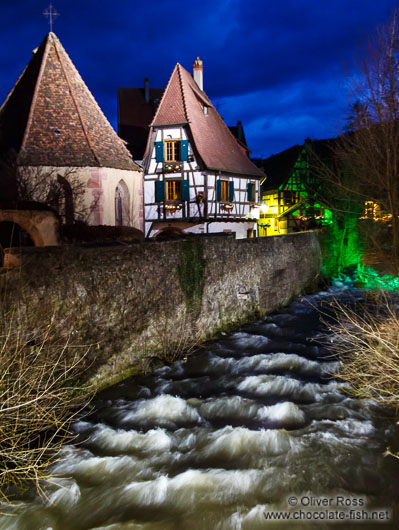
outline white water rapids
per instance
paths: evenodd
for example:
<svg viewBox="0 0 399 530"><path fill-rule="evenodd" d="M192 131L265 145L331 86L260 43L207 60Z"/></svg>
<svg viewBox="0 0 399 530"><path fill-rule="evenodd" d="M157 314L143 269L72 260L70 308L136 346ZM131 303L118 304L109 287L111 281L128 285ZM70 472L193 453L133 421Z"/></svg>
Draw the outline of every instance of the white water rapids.
<svg viewBox="0 0 399 530"><path fill-rule="evenodd" d="M399 460L382 457L396 425L372 401L353 399L345 391L345 385L332 377L340 364L314 338L319 336L321 327L315 305L335 295L333 291L304 298L264 320L248 325L216 342L208 343L187 361L164 367L147 376L132 378L103 393L94 403L95 411L73 426L81 442L78 446L66 446L61 461L54 467L55 479L44 487L45 496L41 498L32 492L24 498L12 516L0 516L0 530L255 530L269 528L358 528L388 528L387 524L346 521L342 524L324 521L267 521L264 514L273 510L292 510L287 500L294 495L301 510L308 510L309 499L330 498L363 499L369 510L392 510L398 502ZM329 507L336 510L335 499ZM352 296L341 293L341 299Z"/></svg>

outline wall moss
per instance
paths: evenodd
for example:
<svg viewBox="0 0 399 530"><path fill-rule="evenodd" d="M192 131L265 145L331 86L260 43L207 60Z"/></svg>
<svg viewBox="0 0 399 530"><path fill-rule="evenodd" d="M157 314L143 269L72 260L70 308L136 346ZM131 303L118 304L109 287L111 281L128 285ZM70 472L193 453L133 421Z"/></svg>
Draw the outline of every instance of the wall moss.
<svg viewBox="0 0 399 530"><path fill-rule="evenodd" d="M11 270L0 276L0 293L3 307L18 313L20 328L28 334L40 325L52 325L55 341L67 339L85 350L91 346L87 355L87 370L82 377L97 387L103 387L134 372L134 364L145 370L151 365L151 355L158 355L160 344L174 355L176 348L195 342L207 340L217 333L271 312L306 290L315 287L320 271L320 250L317 233L306 232L279 237L239 240L219 236L194 239L152 242L124 246L43 248L33 247L20 250L18 255L22 265L20 269Z"/></svg>
<svg viewBox="0 0 399 530"><path fill-rule="evenodd" d="M199 239L182 241L179 250L179 262L177 268L179 284L184 295L187 308L189 311L198 312L201 307L204 288L204 280L205 262L203 248L203 242Z"/></svg>

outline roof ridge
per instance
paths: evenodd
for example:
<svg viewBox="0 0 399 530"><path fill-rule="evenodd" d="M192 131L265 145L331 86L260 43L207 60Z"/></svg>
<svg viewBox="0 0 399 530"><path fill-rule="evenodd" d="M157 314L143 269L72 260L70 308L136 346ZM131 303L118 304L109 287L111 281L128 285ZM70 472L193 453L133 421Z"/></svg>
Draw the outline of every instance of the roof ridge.
<svg viewBox="0 0 399 530"><path fill-rule="evenodd" d="M175 71L176 70L179 63L177 63L174 68L169 78L168 83L165 89L160 102L157 109L152 121L149 126L150 128L154 124L157 118L159 113L162 106L163 101L166 95L168 90L171 83L172 78Z"/></svg>
<svg viewBox="0 0 399 530"><path fill-rule="evenodd" d="M186 99L185 95L184 86L181 73L181 68L184 68L179 64L181 63L177 63L177 67L179 79L180 87L181 88L183 104L184 112L187 122L191 121L189 120L188 109L186 103Z"/></svg>
<svg viewBox="0 0 399 530"><path fill-rule="evenodd" d="M181 69L189 76L190 82L190 87L196 96L201 100L203 104L213 107L213 105L211 101L207 95L204 90L201 90L192 76L189 71L182 66L180 65Z"/></svg>
<svg viewBox="0 0 399 530"><path fill-rule="evenodd" d="M33 116L40 84L42 76L44 71L48 56L49 48L49 40L50 32L47 36L47 38L38 76L36 82L33 96L29 111L27 123L22 140L20 149L21 151L24 149L27 138L28 137L30 128L32 124ZM29 62L24 71L29 67ZM18 81L14 86L14 89L17 85Z"/></svg>
<svg viewBox="0 0 399 530"><path fill-rule="evenodd" d="M46 166L107 167L128 170L139 170L131 155L112 127L59 40L53 33L47 33L38 47L1 108L0 119L0 152L16 151L18 165L31 166ZM58 141L58 129L62 124L62 135Z"/></svg>
<svg viewBox="0 0 399 530"><path fill-rule="evenodd" d="M69 60L70 64L77 73L79 77L81 85L86 89L86 96L90 98L95 106L97 110L105 121L111 131L113 137L113 141L115 141L122 145L124 149L129 157L133 165L136 166L136 169L140 169L140 168L133 159L129 151L126 147L123 140L118 135L113 128L93 94L90 90L71 59L68 53L65 49L57 36L53 34L57 40L61 47L63 52ZM104 165L100 161L97 155L95 150L90 145L91 140L88 131L87 133L88 143L94 155L100 166ZM68 83L69 85L69 78L67 78ZM81 117L79 112L80 119Z"/></svg>
<svg viewBox="0 0 399 530"><path fill-rule="evenodd" d="M87 141L87 143L95 159L101 167L102 164L99 159L91 142L88 132L84 123L78 103L75 96L68 76L60 53L57 46L57 42L58 38L51 32L52 41L59 61L66 81L68 86L69 91L75 106L84 135Z"/></svg>

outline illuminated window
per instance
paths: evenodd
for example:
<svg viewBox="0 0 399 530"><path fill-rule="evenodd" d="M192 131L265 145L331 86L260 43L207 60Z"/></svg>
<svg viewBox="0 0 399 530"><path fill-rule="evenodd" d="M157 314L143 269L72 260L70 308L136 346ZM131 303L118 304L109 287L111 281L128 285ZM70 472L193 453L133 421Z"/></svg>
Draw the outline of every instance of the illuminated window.
<svg viewBox="0 0 399 530"><path fill-rule="evenodd" d="M181 159L181 150L180 148L181 144L180 140L171 140L169 141L165 141L165 161L167 162L171 162L180 161Z"/></svg>
<svg viewBox="0 0 399 530"><path fill-rule="evenodd" d="M182 181L180 180L167 180L166 183L166 200L169 201L181 200L182 196Z"/></svg>
<svg viewBox="0 0 399 530"><path fill-rule="evenodd" d="M374 219L374 220L378 219L381 215L381 209L379 204L374 202L375 201L366 201L365 204L365 212L364 217L370 219Z"/></svg>
<svg viewBox="0 0 399 530"><path fill-rule="evenodd" d="M221 199L219 200L227 202L229 201L229 181L225 180L222 180L221 183Z"/></svg>

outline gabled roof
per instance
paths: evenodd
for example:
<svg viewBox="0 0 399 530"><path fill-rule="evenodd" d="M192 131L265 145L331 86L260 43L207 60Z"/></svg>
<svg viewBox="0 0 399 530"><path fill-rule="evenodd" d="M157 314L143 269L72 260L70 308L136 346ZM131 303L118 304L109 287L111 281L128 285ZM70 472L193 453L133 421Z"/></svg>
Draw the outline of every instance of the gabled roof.
<svg viewBox="0 0 399 530"><path fill-rule="evenodd" d="M300 145L295 145L281 152L266 159L254 159L254 162L265 171L267 177L262 186L263 191L275 190L279 188L287 182L293 173L295 165L301 153L305 149L312 168L320 164L330 164L334 163L334 152L341 137L328 139L316 140L306 139L304 144Z"/></svg>
<svg viewBox="0 0 399 530"><path fill-rule="evenodd" d="M149 101L146 101L144 88L118 88L118 133L121 138L127 142L127 147L132 154L134 159L138 160L142 160L145 152L149 131L149 127L154 117L157 108L161 100L164 90L159 88L148 88Z"/></svg>
<svg viewBox="0 0 399 530"><path fill-rule="evenodd" d="M263 172L252 163L247 156L246 149L239 144L205 93L198 86L189 72L178 63L174 69L152 123L152 127L176 125L174 124L188 125L197 152L204 165L208 170L223 171L231 173L260 177L264 177ZM207 116L204 112L204 107L207 107Z"/></svg>
<svg viewBox="0 0 399 530"><path fill-rule="evenodd" d="M263 192L277 189L287 181L291 175L295 164L303 148L301 145L295 145L275 155L273 155L266 159L256 159L256 164L264 170L267 176L266 180L262 185Z"/></svg>
<svg viewBox="0 0 399 530"><path fill-rule="evenodd" d="M0 153L14 152L17 156L17 165L40 166L112 167L120 169L137 170L138 166L133 161L123 142L114 131L87 87L55 34L50 32L44 39L0 109Z"/></svg>

